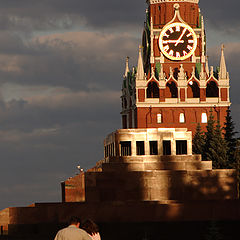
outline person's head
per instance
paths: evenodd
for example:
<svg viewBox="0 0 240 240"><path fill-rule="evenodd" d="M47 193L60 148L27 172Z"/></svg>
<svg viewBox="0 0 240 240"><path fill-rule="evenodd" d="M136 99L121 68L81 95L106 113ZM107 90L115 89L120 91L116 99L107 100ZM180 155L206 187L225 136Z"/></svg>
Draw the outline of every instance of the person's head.
<svg viewBox="0 0 240 240"><path fill-rule="evenodd" d="M79 217L75 216L71 216L69 220L69 225L76 225L78 228L80 225L81 221Z"/></svg>
<svg viewBox="0 0 240 240"><path fill-rule="evenodd" d="M99 232L99 229L96 223L94 223L91 219L87 219L81 224L81 228L85 230L88 234L93 235Z"/></svg>

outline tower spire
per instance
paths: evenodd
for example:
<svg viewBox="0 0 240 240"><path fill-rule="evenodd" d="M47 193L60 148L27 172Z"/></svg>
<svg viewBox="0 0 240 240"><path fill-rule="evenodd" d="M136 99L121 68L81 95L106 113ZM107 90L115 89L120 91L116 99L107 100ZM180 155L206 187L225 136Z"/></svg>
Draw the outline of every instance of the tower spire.
<svg viewBox="0 0 240 240"><path fill-rule="evenodd" d="M126 64L124 77L127 77L129 70L129 58L127 55L126 60Z"/></svg>
<svg viewBox="0 0 240 240"><path fill-rule="evenodd" d="M206 59L205 70L208 78L210 75L209 67L208 60L208 56L206 56Z"/></svg>
<svg viewBox="0 0 240 240"><path fill-rule="evenodd" d="M143 46L139 45L139 55L138 59L137 74L136 79L142 79L146 78L144 76L144 70L142 56L142 47Z"/></svg>
<svg viewBox="0 0 240 240"><path fill-rule="evenodd" d="M227 79L227 70L225 61L224 50L224 46L222 43L221 50L221 56L220 63L219 78L222 79Z"/></svg>

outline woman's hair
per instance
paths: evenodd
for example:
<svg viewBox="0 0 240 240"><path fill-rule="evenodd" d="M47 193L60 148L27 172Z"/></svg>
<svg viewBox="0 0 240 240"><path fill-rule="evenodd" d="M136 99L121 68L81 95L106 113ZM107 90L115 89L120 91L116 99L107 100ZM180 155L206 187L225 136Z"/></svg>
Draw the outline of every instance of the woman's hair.
<svg viewBox="0 0 240 240"><path fill-rule="evenodd" d="M99 232L99 229L96 223L94 223L91 219L87 219L81 224L81 228L85 230L88 234L93 235Z"/></svg>

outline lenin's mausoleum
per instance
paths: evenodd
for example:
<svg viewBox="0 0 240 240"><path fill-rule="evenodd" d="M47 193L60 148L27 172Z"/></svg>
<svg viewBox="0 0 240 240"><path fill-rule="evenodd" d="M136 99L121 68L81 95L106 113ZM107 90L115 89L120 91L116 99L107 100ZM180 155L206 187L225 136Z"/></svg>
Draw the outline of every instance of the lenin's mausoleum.
<svg viewBox="0 0 240 240"><path fill-rule="evenodd" d="M226 68L223 45L219 50L221 51L220 63L216 70L211 66L209 68L206 52L206 38L204 24L204 20L198 5L199 0L147 0L147 7L142 39L142 43L139 47L137 68L129 68L129 58L126 59L126 67L123 80L121 102L122 100L122 128L110 133L104 140L104 158L97 162L95 166L85 172L83 171L61 183L62 191L62 202L56 203L36 203L30 206L9 208L0 211L0 224L2 233L12 235L22 235L46 238L53 237L57 230L64 225L69 216L78 215L83 218L91 218L99 224L103 240L134 239L172 239L177 238L201 240L211 222L215 222L227 240L233 239L231 234L237 233L240 225L240 203L238 199L237 172L233 169L212 169L212 161L202 161L201 155L192 155L192 137L199 122L204 131L211 112L223 127L227 110L230 105L229 90L229 75Z"/></svg>

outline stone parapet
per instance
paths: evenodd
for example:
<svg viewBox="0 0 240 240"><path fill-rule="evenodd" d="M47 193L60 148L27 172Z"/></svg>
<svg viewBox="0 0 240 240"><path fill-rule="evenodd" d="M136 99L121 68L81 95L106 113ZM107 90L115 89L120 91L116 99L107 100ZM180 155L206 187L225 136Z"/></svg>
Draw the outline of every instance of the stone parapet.
<svg viewBox="0 0 240 240"><path fill-rule="evenodd" d="M122 170L120 166L118 171L93 172L85 174L86 188L86 202L122 201L152 201L175 200L177 201L204 200L237 199L237 193L236 170L173 170L152 170L138 171L130 169L136 167L134 164L132 165L127 165L129 168Z"/></svg>
<svg viewBox="0 0 240 240"><path fill-rule="evenodd" d="M160 161L158 162L144 162L140 163L134 162L123 163L119 162L119 163L114 162L110 163L106 163L102 165L102 169L104 172L115 171L147 171L168 170L212 170L212 162L210 161L197 161L199 162L193 161L183 161L179 162L175 161L168 162L164 161Z"/></svg>

